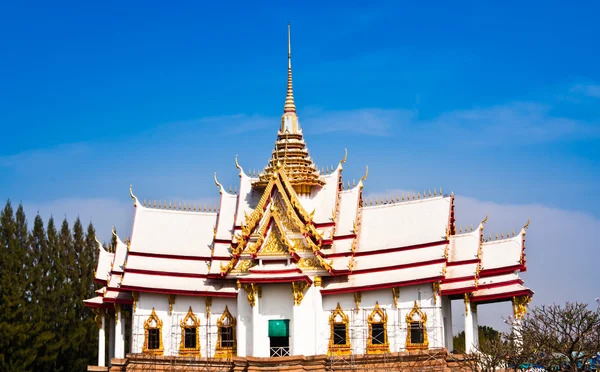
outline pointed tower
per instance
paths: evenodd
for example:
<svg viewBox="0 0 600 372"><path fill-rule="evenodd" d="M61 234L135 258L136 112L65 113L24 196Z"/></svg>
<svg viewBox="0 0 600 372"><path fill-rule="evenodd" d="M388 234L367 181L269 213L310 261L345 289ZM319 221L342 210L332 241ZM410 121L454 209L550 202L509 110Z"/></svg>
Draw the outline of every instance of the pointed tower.
<svg viewBox="0 0 600 372"><path fill-rule="evenodd" d="M319 172L312 160L307 149L296 113L296 108L294 100L292 84L291 51L290 26L288 23L288 70L287 91L281 123L277 136L277 140L270 160L263 173L261 173L258 180L253 183L253 186L258 188L265 187L268 183L278 166L282 167L287 177L297 193L302 194L310 194L313 187L320 187L325 183L320 178Z"/></svg>

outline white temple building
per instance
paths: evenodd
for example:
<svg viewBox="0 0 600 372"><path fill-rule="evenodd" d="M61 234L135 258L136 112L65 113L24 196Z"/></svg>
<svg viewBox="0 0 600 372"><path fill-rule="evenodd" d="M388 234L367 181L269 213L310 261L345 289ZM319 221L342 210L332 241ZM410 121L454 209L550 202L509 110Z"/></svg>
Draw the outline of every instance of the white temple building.
<svg viewBox="0 0 600 372"><path fill-rule="evenodd" d="M132 236L126 243L117 237L116 253L109 253L100 245L95 280L103 286L96 297L84 302L96 312L99 329L99 367L108 365L110 359L136 354L206 358L305 356L339 356L381 354L414 350L453 349L451 300L465 301L464 319L467 353L477 347L477 305L512 300L516 317L522 316L533 292L525 286L518 273L526 270L525 247L526 224L519 232L486 241L484 231L487 215L473 228L457 231L454 212L455 197L436 190L395 198L362 199L369 168L361 180L352 184L342 178L346 155L334 169L319 170L309 154L296 111L292 88L291 54L288 49L287 95L274 149L265 169L257 174L247 174L235 160L240 182L236 192L227 191L213 176L221 199L216 211L189 205L142 202L131 192L135 209Z"/></svg>

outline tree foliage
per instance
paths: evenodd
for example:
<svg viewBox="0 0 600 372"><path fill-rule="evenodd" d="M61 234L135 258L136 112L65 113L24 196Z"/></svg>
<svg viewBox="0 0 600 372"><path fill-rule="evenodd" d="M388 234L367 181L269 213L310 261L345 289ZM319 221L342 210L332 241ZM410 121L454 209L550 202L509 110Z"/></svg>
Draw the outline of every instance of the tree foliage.
<svg viewBox="0 0 600 372"><path fill-rule="evenodd" d="M96 258L95 231L91 222L85 232L80 220L76 220L71 231L65 218L58 232L53 218L49 219L46 227L40 215L36 215L30 232L22 204L15 211L9 200L0 214L0 371L84 371L88 364L94 364L97 357L97 329L91 312L83 306L83 300L94 296L93 272Z"/></svg>
<svg viewBox="0 0 600 372"><path fill-rule="evenodd" d="M589 369L590 360L598 355L600 351L600 306L594 310L589 308L587 304L577 302L573 303L567 302L564 306L552 305L536 307L530 310L524 319L515 321L515 325L522 337L522 352L531 362L549 367L558 371L584 371Z"/></svg>

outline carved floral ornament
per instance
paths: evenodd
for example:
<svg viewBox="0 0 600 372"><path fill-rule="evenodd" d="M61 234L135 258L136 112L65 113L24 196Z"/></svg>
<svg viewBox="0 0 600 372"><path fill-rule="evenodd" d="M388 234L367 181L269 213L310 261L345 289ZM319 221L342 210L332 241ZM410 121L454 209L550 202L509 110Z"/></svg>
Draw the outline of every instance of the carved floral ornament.
<svg viewBox="0 0 600 372"><path fill-rule="evenodd" d="M307 283L303 281L298 281L300 282L292 282L292 288L294 300L294 304L298 306L300 305L304 297L304 291L309 287L308 283Z"/></svg>
<svg viewBox="0 0 600 372"><path fill-rule="evenodd" d="M369 334L367 340L367 354L380 354L389 352L390 348L387 331L387 325L388 317L384 310L380 308L380 307L377 301L374 309L368 317ZM377 334L377 332L381 332L381 334ZM374 343L374 340L379 342Z"/></svg>
<svg viewBox="0 0 600 372"><path fill-rule="evenodd" d="M408 326L406 345L406 350L428 349L428 338L426 325L427 321L427 315L422 311L418 305L416 300L412 309L406 316L406 322ZM416 335L422 332L422 340L413 339L413 331Z"/></svg>
<svg viewBox="0 0 600 372"><path fill-rule="evenodd" d="M332 313L329 318L330 328L330 337L328 349L328 355L351 355L349 331L348 328L349 322L349 318L343 311L339 303L338 302L336 309ZM336 342L336 329L343 327L344 333L343 342ZM338 336L337 339L342 340Z"/></svg>
<svg viewBox="0 0 600 372"><path fill-rule="evenodd" d="M252 308L256 305L256 299L261 297L262 291L261 293L261 289L259 285L254 283L239 283L238 281L238 286L243 289L247 292L247 298Z"/></svg>
<svg viewBox="0 0 600 372"><path fill-rule="evenodd" d="M224 312L217 321L218 332L217 333L218 336L214 358L231 358L237 354L236 329L236 319L229 311L227 306L225 306Z"/></svg>
<svg viewBox="0 0 600 372"><path fill-rule="evenodd" d="M142 352L147 354L158 355L162 355L164 351L162 336L162 329L163 323L157 315L154 308L153 308L151 313L148 319L144 323L144 329L145 335L144 340L144 344L142 348ZM149 343L151 334L157 336L158 340L158 345L150 345Z"/></svg>
<svg viewBox="0 0 600 372"><path fill-rule="evenodd" d="M181 333L181 338L179 348L179 355L184 356L195 355L200 356L200 346L199 333L200 322L193 312L190 305L188 312L184 318L180 321ZM186 330L188 331L193 330L192 334L196 335L195 336L195 347L185 347Z"/></svg>
<svg viewBox="0 0 600 372"><path fill-rule="evenodd" d="M527 312L527 307L531 300L531 296L519 296L517 297L513 297L512 301L513 305L513 309L514 317L517 319L523 319L525 316Z"/></svg>

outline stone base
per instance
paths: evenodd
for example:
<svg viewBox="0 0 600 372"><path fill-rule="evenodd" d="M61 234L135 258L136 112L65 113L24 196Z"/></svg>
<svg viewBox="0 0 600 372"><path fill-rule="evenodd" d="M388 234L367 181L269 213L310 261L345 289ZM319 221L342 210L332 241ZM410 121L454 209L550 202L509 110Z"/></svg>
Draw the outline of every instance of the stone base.
<svg viewBox="0 0 600 372"><path fill-rule="evenodd" d="M413 351L370 355L354 355L339 357L322 355L312 356L295 356L268 358L248 357L234 357L230 359L199 358L164 356L158 356L139 354L128 354L125 359L112 359L110 369L103 367L88 367L88 371L132 372L145 371L191 371L200 370L204 371L243 372L297 372L312 371L316 372L339 371L412 371L424 369L431 371L471 371L468 360L462 355L448 354L446 349Z"/></svg>

